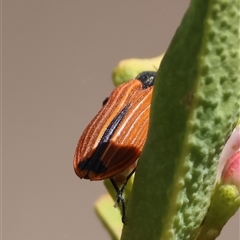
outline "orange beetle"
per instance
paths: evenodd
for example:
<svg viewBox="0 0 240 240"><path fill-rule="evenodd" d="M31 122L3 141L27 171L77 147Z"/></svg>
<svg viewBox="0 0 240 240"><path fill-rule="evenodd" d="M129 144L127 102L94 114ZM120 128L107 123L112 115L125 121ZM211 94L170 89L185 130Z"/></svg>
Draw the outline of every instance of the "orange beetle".
<svg viewBox="0 0 240 240"><path fill-rule="evenodd" d="M124 187L134 171L130 173L120 190L112 178L122 172L137 161L142 151L147 135L149 120L149 114L153 88L156 72L147 71L140 74L134 79L115 88L108 99L105 100L102 108L89 124L83 133L78 143L75 154L73 163L75 172L79 177L92 180L97 180L110 179L118 195L117 203L122 202L123 221L124 223L125 212L124 199L122 195Z"/></svg>

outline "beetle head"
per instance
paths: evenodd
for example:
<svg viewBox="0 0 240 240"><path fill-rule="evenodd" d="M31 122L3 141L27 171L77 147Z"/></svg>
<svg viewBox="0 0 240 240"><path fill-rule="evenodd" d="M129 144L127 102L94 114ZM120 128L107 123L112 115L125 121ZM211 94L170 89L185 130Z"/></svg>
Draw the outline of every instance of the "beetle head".
<svg viewBox="0 0 240 240"><path fill-rule="evenodd" d="M143 71L145 72L141 72L136 78L138 80L142 82L142 88L144 89L154 85L154 81L156 76L156 72L152 71Z"/></svg>

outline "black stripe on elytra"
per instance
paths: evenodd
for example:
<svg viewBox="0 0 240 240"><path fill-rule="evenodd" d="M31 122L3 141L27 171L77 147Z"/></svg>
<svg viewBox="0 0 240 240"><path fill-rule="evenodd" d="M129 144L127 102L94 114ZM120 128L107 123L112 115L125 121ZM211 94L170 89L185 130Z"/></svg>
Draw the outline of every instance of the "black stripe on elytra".
<svg viewBox="0 0 240 240"><path fill-rule="evenodd" d="M99 174L104 172L108 169L107 168L101 160L101 158L105 151L108 146L110 140L119 125L126 114L127 111L130 105L131 104L127 104L122 110L111 122L105 131L94 152L91 157L90 157L83 161L79 162L78 167L81 171L85 170L89 172L90 171L94 173ZM87 172L86 177L88 174Z"/></svg>

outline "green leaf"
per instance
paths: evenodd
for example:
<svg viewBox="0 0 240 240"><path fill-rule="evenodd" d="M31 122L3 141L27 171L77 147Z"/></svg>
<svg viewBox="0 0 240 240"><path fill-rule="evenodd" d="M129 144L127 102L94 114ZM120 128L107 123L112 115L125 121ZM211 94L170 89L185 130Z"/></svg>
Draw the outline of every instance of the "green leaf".
<svg viewBox="0 0 240 240"><path fill-rule="evenodd" d="M143 152L139 160L134 183L127 210L127 225L123 227L122 240L195 239L200 227L209 207L212 191L215 181L217 161L222 148L237 121L240 113L235 110L239 108L240 87L239 68L239 0L192 0L188 10L183 19L162 61L155 84L151 109L149 133Z"/></svg>
<svg viewBox="0 0 240 240"><path fill-rule="evenodd" d="M114 203L114 202L110 195L106 194L105 194L98 199L95 204L95 211L98 217L101 221L102 223L109 233L113 240L118 240L120 237L122 229L121 215L119 210L118 209L113 207Z"/></svg>
<svg viewBox="0 0 240 240"><path fill-rule="evenodd" d="M235 185L223 185L219 181L216 186L213 194L210 208L204 221L201 227L201 230L197 238L197 240L212 240L219 236L220 233L223 227L226 223L236 212L239 209L240 205L240 195Z"/></svg>

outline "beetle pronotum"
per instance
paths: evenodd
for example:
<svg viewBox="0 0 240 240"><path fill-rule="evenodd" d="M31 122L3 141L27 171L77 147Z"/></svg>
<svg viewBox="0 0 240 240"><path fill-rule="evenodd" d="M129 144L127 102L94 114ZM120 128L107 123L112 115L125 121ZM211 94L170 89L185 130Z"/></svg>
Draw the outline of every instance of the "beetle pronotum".
<svg viewBox="0 0 240 240"><path fill-rule="evenodd" d="M97 180L110 179L117 193L117 203L122 202L122 220L125 224L125 208L124 199L122 195L123 190L128 180L135 170L135 169L127 176L126 180L121 188L118 187L113 178L113 177L122 172L137 161L142 151L147 135L149 120L149 114L153 88L156 72L149 71L140 73L136 78L115 88L108 99L104 101L102 109L98 113L93 119L84 131L78 143L75 154L73 163L75 172L79 177L92 180Z"/></svg>

